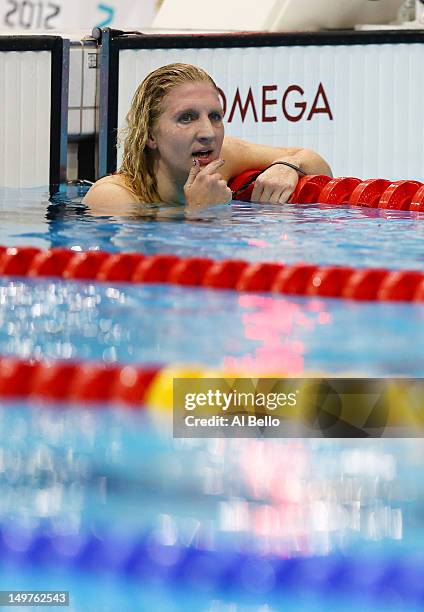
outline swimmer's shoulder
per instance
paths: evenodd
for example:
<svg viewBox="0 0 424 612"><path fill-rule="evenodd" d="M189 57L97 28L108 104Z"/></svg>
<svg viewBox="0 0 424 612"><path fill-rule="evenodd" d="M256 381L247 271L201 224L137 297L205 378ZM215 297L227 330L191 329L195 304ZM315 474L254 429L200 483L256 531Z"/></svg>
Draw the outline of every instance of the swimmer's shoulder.
<svg viewBox="0 0 424 612"><path fill-rule="evenodd" d="M129 188L123 175L117 174L103 177L94 183L83 199L83 203L88 205L93 212L104 214L127 214L128 208L132 209L132 205L141 203L140 201Z"/></svg>
<svg viewBox="0 0 424 612"><path fill-rule="evenodd" d="M251 143L248 142L236 137L225 135L221 151L221 156L225 161L224 166L219 170L224 179L228 180L235 177L242 171L250 168L243 167L245 166L244 159L252 147Z"/></svg>

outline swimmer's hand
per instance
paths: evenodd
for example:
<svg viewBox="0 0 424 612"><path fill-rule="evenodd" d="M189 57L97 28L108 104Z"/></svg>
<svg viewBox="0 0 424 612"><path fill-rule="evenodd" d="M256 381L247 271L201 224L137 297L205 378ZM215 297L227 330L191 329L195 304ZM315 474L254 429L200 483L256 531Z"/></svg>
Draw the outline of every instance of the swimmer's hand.
<svg viewBox="0 0 424 612"><path fill-rule="evenodd" d="M224 160L220 159L215 160L203 167L199 165L198 161L194 159L193 166L190 171L188 178L184 186L184 190L187 206L192 209L196 209L211 205L220 204L226 204L230 202L232 198L232 193L226 182L217 171L224 164Z"/></svg>
<svg viewBox="0 0 424 612"><path fill-rule="evenodd" d="M287 202L295 189L299 178L297 170L284 165L278 164L270 167L257 177L251 198L251 202L283 203ZM282 159L274 161L288 161L295 163L291 160Z"/></svg>

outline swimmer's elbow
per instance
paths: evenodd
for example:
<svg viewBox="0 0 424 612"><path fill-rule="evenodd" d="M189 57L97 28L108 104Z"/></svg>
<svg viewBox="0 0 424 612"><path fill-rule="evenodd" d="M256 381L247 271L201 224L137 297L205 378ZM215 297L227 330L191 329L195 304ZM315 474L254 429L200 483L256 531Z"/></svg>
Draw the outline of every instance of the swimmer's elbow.
<svg viewBox="0 0 424 612"><path fill-rule="evenodd" d="M330 166L326 161L326 160L321 157L321 165L322 167L321 174L328 176L332 178L333 178L333 175L332 170Z"/></svg>
<svg viewBox="0 0 424 612"><path fill-rule="evenodd" d="M324 158L320 154L313 150L304 148L299 150L298 156L303 160L307 175L308 174L318 174L333 177L332 171L330 166Z"/></svg>

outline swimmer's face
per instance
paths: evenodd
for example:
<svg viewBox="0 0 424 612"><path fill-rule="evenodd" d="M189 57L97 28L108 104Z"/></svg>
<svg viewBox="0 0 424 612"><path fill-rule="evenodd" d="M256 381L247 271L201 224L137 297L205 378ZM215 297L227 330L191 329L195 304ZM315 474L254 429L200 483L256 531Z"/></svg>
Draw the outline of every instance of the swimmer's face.
<svg viewBox="0 0 424 612"><path fill-rule="evenodd" d="M162 100L162 112L151 132L148 142L148 146L153 149L162 167L166 167L175 177L185 179L193 164L193 158L196 158L202 167L219 157L224 137L223 112L218 93L212 85L206 82L188 82L174 87Z"/></svg>

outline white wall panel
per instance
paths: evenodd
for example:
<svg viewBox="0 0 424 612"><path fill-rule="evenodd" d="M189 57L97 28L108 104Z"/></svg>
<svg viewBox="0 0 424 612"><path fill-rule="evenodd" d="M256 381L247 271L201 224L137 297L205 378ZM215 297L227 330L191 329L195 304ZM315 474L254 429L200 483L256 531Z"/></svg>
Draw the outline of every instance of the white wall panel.
<svg viewBox="0 0 424 612"><path fill-rule="evenodd" d="M71 139L77 137L94 135L95 131L95 118L97 107L96 95L97 59L97 50L92 41L72 41L70 48L69 93L68 132Z"/></svg>
<svg viewBox="0 0 424 612"><path fill-rule="evenodd" d="M382 44L184 49L120 50L118 128L122 126L136 86L150 71L167 63L179 61L198 65L209 71L227 98L226 133L263 143L284 146L301 146L314 148L330 162L335 175L349 175L363 178L382 177L393 179L414 178L424 180L423 152L424 130L422 103L424 92L424 80L421 75L424 64L424 44ZM255 122L251 107L243 120L238 109L230 123L229 113L238 87L243 102L251 86L258 118ZM306 102L306 110L298 121L289 121L282 112L282 100L289 86L299 86L304 92L303 97L294 91L288 95L286 111L292 115L301 110L295 103ZM332 116L327 112L309 116L320 82L325 93ZM276 121L266 122L262 116L262 94L264 86L277 86L277 90L268 92L268 99L276 99L277 103L266 107L267 116L276 116ZM321 95L318 106L323 107L323 99Z"/></svg>
<svg viewBox="0 0 424 612"><path fill-rule="evenodd" d="M12 52L0 52L0 186L11 187L26 187L45 186L49 184L50 155L51 73L51 53L47 51ZM53 111L60 113L60 108Z"/></svg>

